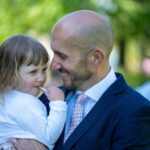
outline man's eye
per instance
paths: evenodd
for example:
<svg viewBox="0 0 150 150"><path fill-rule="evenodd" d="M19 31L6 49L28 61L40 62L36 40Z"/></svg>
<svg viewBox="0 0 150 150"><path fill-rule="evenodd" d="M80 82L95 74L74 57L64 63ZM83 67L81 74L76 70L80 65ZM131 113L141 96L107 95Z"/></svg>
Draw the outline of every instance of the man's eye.
<svg viewBox="0 0 150 150"><path fill-rule="evenodd" d="M69 57L63 54L58 52L54 52L54 54L60 58L60 59L65 60Z"/></svg>
<svg viewBox="0 0 150 150"><path fill-rule="evenodd" d="M67 58L67 56L62 54L59 55L61 59L66 60Z"/></svg>

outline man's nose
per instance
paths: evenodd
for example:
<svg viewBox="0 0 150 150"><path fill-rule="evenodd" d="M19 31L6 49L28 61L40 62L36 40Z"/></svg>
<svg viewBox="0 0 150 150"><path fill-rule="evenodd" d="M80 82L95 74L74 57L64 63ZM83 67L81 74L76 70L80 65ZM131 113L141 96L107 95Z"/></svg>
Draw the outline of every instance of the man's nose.
<svg viewBox="0 0 150 150"><path fill-rule="evenodd" d="M57 70L61 68L61 64L57 61L56 61L53 59L51 63L50 68L52 71Z"/></svg>

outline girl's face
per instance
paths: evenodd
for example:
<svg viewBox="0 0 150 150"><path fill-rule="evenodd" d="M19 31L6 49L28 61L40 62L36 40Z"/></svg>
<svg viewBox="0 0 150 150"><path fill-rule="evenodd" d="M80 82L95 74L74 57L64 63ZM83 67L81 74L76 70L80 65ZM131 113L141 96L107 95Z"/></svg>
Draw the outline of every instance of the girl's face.
<svg viewBox="0 0 150 150"><path fill-rule="evenodd" d="M47 76L46 72L47 68L47 66L45 63L44 65L40 63L41 64L34 66L36 65L32 65L26 66L28 65L22 65L19 69L19 80L17 89L23 92L36 96L40 93L40 88L38 87L43 87L44 84L46 80Z"/></svg>

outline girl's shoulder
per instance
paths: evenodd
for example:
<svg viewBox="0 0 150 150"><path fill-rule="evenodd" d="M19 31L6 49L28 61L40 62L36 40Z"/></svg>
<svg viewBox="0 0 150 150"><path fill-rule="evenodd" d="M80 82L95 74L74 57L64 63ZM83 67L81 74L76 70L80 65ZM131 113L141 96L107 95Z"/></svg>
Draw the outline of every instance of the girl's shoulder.
<svg viewBox="0 0 150 150"><path fill-rule="evenodd" d="M35 102L36 103L38 99L38 98L30 94L25 93L17 90L12 90L10 91L9 91L5 94L4 99L5 103L9 103L10 104L15 105L15 102L18 106L19 104L24 105L30 103L34 103Z"/></svg>

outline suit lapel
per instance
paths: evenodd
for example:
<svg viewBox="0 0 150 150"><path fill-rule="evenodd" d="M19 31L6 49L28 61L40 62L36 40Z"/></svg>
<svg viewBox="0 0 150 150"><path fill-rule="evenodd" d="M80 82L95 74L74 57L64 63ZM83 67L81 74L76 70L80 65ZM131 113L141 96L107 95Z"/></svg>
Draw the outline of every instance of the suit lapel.
<svg viewBox="0 0 150 150"><path fill-rule="evenodd" d="M111 108L113 108L113 104L116 103L116 99L115 96L122 92L124 88L125 83L124 82L122 77L119 79L118 77L117 82L116 82L106 91L96 104L88 114L74 131L67 140L64 145L64 149L71 149L72 146L79 141L81 137L85 135L90 128L92 128L95 123L99 122L103 122L104 117L105 119L105 114L109 113Z"/></svg>

